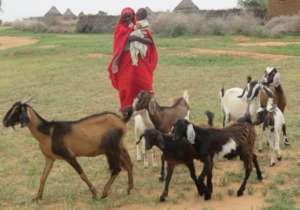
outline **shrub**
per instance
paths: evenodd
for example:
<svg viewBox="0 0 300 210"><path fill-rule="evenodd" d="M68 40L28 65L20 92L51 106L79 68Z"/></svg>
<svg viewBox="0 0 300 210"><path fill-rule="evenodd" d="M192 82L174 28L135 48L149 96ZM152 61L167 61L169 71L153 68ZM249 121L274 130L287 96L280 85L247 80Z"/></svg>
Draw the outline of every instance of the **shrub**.
<svg viewBox="0 0 300 210"><path fill-rule="evenodd" d="M75 28L76 20L67 19L55 17L48 17L44 18L36 18L26 19L21 21L17 21L13 22L12 26L17 29L19 30L36 32L40 32L45 33L45 32L56 33L70 33L75 31Z"/></svg>

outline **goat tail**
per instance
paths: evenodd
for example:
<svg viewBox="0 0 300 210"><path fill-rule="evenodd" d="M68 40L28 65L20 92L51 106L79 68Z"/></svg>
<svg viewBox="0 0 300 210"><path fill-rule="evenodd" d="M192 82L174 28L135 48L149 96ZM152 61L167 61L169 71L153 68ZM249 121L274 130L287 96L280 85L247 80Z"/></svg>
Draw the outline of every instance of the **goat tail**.
<svg viewBox="0 0 300 210"><path fill-rule="evenodd" d="M213 127L214 113L210 111L206 111L205 113L208 119L208 125L211 127Z"/></svg>
<svg viewBox="0 0 300 210"><path fill-rule="evenodd" d="M184 90L183 95L183 97L187 103L188 105L189 103L189 95L188 90Z"/></svg>
<svg viewBox="0 0 300 210"><path fill-rule="evenodd" d="M225 94L225 90L224 85L221 89L220 94L220 98L222 99L223 98Z"/></svg>
<svg viewBox="0 0 300 210"><path fill-rule="evenodd" d="M104 136L102 140L101 145L104 151L104 153L107 159L110 171L111 171L112 175L114 175L118 174L121 170L121 158L120 160L121 153L121 149L122 139L124 132L122 129L114 128L107 132L105 136Z"/></svg>

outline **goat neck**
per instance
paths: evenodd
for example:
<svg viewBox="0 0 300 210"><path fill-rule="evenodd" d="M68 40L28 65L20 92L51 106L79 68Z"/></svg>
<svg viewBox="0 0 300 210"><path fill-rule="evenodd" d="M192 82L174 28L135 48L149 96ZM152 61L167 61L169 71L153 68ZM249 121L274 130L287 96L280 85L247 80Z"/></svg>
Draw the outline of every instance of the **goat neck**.
<svg viewBox="0 0 300 210"><path fill-rule="evenodd" d="M27 110L30 120L28 124L28 127L34 137L39 141L40 141L44 140L47 135L40 130L40 126L41 126L48 122L46 121L40 116L37 113L32 107L28 107Z"/></svg>
<svg viewBox="0 0 300 210"><path fill-rule="evenodd" d="M158 104L156 100L155 101L155 107L156 107L155 111L150 111L150 109L148 106L147 110L149 114L149 116L155 128L164 133L166 132L164 131L162 127L161 129L162 113L162 109L160 105Z"/></svg>

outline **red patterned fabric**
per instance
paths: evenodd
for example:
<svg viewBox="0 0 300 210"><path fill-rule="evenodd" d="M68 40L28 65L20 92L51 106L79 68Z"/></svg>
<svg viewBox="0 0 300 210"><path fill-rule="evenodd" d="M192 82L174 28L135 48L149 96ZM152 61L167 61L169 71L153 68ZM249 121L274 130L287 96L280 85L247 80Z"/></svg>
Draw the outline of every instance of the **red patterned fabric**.
<svg viewBox="0 0 300 210"><path fill-rule="evenodd" d="M148 46L147 53L145 58L139 57L138 66L134 66L133 67L129 50L124 51L129 35L133 30L123 19L123 15L129 12L134 13L132 9L128 8L124 8L122 12L120 20L116 27L114 36L113 58L110 64L108 69L110 78L112 82L113 87L118 90L119 94L121 109L128 107L132 105L134 99L139 92L144 90L152 92L153 74L157 64L158 58L156 47L153 41L151 32L147 30L147 37L151 39L153 43ZM116 57L121 56L119 61L117 74L112 72L112 63Z"/></svg>

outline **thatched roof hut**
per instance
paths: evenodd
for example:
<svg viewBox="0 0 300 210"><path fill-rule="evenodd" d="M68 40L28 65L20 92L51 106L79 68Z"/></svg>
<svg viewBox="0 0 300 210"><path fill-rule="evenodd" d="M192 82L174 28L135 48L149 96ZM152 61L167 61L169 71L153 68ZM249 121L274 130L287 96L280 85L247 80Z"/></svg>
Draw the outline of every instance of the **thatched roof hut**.
<svg viewBox="0 0 300 210"><path fill-rule="evenodd" d="M153 13L153 12L150 7L146 6L148 7L145 7L146 12L147 10L148 15L154 14Z"/></svg>
<svg viewBox="0 0 300 210"><path fill-rule="evenodd" d="M68 8L63 15L64 17L71 18L76 18L76 15Z"/></svg>
<svg viewBox="0 0 300 210"><path fill-rule="evenodd" d="M197 13L199 12L199 8L194 4L192 0L182 0L177 6L174 10L174 12L181 13Z"/></svg>
<svg viewBox="0 0 300 210"><path fill-rule="evenodd" d="M81 11L78 16L84 16L86 14L82 11Z"/></svg>
<svg viewBox="0 0 300 210"><path fill-rule="evenodd" d="M51 8L45 15L45 17L46 17L61 16L62 16L62 15L58 9L54 6L52 7Z"/></svg>

